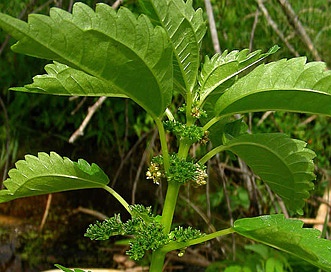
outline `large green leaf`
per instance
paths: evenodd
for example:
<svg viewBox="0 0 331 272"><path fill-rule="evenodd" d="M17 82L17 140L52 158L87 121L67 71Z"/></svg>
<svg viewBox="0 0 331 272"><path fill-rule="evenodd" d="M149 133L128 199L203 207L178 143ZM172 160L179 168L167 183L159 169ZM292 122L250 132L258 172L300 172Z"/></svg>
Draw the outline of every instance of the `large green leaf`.
<svg viewBox="0 0 331 272"><path fill-rule="evenodd" d="M248 69L252 66L266 58L268 56L275 53L279 48L278 46L274 46L266 53L262 54L260 49L250 53L248 49L240 50L242 51L236 50L229 52L226 50L221 54L216 54L211 58L206 56L201 72L199 76L200 92L200 101L203 102L207 97L211 93L220 95L225 89L224 83L236 79L234 78Z"/></svg>
<svg viewBox="0 0 331 272"><path fill-rule="evenodd" d="M265 134L247 134L241 135L229 141L225 145L227 150L231 151L244 160L251 169L265 182L269 185L271 189L281 197L288 208L294 212L302 213L302 208L305 204L304 200L309 197L309 191L314 187L311 181L315 178L314 173L314 165L312 160L316 154L309 149L305 148L306 143L302 141L289 138L286 134L275 133Z"/></svg>
<svg viewBox="0 0 331 272"><path fill-rule="evenodd" d="M38 157L30 155L26 155L25 160L21 160L15 163L16 168L10 170L8 179L4 181L5 189L0 191L0 203L12 200L17 198L51 193L70 190L93 188L104 188L109 182L107 175L95 164L90 165L85 161L81 159L76 162L72 162L70 159L61 157L52 151L49 155L43 152L38 154Z"/></svg>
<svg viewBox="0 0 331 272"><path fill-rule="evenodd" d="M282 60L265 65L261 65L244 77L240 79L225 92L218 100L215 107L215 111L216 115L231 115L237 113L254 112L258 111L277 110L331 115L331 71L326 71L325 63L317 62L306 63L306 58L302 57L288 60Z"/></svg>
<svg viewBox="0 0 331 272"><path fill-rule="evenodd" d="M104 85L112 87L108 90L100 90L100 93L111 96L115 93L126 95L134 100L150 113L155 116L161 116L171 100L173 86L172 49L166 33L161 27L154 28L148 18L143 15L136 18L134 14L127 9L122 7L117 13L110 6L103 4L97 4L95 12L85 4L75 3L72 14L57 8L52 8L49 16L34 14L29 15L28 23L22 21L5 14L0 14L0 27L19 41L11 48L16 52L40 58L50 59L67 65L72 68L80 70L93 77L105 81ZM81 92L80 87L71 95L86 95L89 91Z"/></svg>
<svg viewBox="0 0 331 272"><path fill-rule="evenodd" d="M165 29L172 43L174 55L174 75L175 83L183 95L187 91L193 92L192 91L195 85L198 74L198 70L200 65L200 52L201 42L206 31L206 27L201 8L195 11L192 5L192 0L188 0L186 3L182 0L166 0L162 1L158 0L140 0L141 4L144 8L145 12Z"/></svg>
<svg viewBox="0 0 331 272"><path fill-rule="evenodd" d="M302 228L303 222L299 220L291 219L285 219L284 215L267 215L254 218L248 218L236 220L233 228L238 234L281 250L285 251L309 262L327 271L331 271L331 241L319 237L321 233L315 229Z"/></svg>

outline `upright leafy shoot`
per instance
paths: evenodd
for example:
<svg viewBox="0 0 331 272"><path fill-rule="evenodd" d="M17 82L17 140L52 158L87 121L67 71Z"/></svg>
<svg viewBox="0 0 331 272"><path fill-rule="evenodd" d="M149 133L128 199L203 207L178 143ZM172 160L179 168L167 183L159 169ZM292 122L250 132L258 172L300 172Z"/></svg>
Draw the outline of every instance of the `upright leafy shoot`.
<svg viewBox="0 0 331 272"><path fill-rule="evenodd" d="M118 200L132 217L126 222L122 222L119 214L90 226L86 235L92 239L102 240L114 235L131 235L129 255L136 260L142 258L148 251L152 251L150 272L158 272L163 270L166 253L172 250L184 252L186 247L204 242L234 232L251 239L291 253L327 271L331 271L331 241L319 238L319 232L302 228L302 222L286 219L281 215L264 216L255 218L243 218L236 221L233 227L208 234L203 234L194 228L172 227L178 196L182 185L191 184L197 187L207 183L206 162L220 152L229 151L243 159L251 169L279 195L291 212L301 214L315 178L313 160L315 153L307 148L305 143L280 133L258 134L247 134L247 125L240 119L234 119L232 115L260 111L275 110L331 115L331 74L322 62L306 63L306 58L298 58L257 65L278 50L278 46L271 47L268 52L243 50L228 51L209 57L201 58L200 47L206 28L201 8L195 11L191 0L139 0L145 15L136 16L125 7L116 12L106 4L97 4L95 11L81 3L75 3L72 14L57 8L52 8L49 16L34 14L30 15L27 23L0 12L0 26L18 41L12 48L16 52L53 61L45 67L46 74L34 76L33 83L11 89L19 91L61 95L122 97L132 99L151 115L157 125L162 153L152 159L146 175L157 184L166 182L167 188L162 214L153 215L150 207L130 205L108 185L109 179L97 165L81 160L73 162L54 153L40 153L36 156L27 155L24 160L18 161L4 184L6 188L0 192L0 203L22 197L85 188L101 188L106 190ZM179 91L186 101L177 111L185 111L185 117L174 115L168 108L172 100L174 90ZM199 158L192 157L190 150L193 144L203 144L211 140L213 147ZM168 140L173 138L166 136L166 130L175 135L178 152L170 155ZM74 271L58 265L64 271ZM166 114L169 120L162 122Z"/></svg>

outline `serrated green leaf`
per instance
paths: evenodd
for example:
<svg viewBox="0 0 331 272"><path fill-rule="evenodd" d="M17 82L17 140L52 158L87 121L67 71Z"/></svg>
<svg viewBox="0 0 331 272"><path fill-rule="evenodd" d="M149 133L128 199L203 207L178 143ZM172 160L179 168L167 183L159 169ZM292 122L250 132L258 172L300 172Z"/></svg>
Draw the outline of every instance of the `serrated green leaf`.
<svg viewBox="0 0 331 272"><path fill-rule="evenodd" d="M291 219L285 219L284 215L269 215L252 218L248 218L236 220L233 228L238 234L281 250L287 252L307 261L318 267L322 268L326 271L331 271L331 241L325 239L319 238L320 232L315 229L302 228L303 222L299 220Z"/></svg>
<svg viewBox="0 0 331 272"><path fill-rule="evenodd" d="M296 112L331 115L331 71L326 71L326 65L321 62L316 62L306 63L306 58L301 57L288 60L282 60L265 65L261 65L244 77L240 79L233 85L220 97L216 103L215 110L215 115L231 115L237 113L255 112L259 111L278 110Z"/></svg>
<svg viewBox="0 0 331 272"><path fill-rule="evenodd" d="M192 92L195 85L198 74L198 70L200 65L200 52L201 42L206 31L206 27L201 8L195 11L192 5L192 0L188 0L186 3L181 0L167 0L163 1L155 0L140 0L141 4L146 12L165 29L172 43L174 55L174 76L175 84L184 96L187 91Z"/></svg>
<svg viewBox="0 0 331 272"><path fill-rule="evenodd" d="M200 101L203 102L207 97L211 93L220 95L225 89L225 87L230 87L225 85L225 83L235 79L236 76L241 73L248 69L253 65L261 61L270 55L278 51L279 47L275 45L266 53L262 54L261 51L263 50L257 50L253 52L249 53L248 49L240 50L242 51L236 50L229 52L227 50L220 54L215 54L212 58L206 57L199 77L200 93Z"/></svg>
<svg viewBox="0 0 331 272"><path fill-rule="evenodd" d="M233 139L228 141L225 145L227 149L234 153L245 161L250 168L265 182L269 185L271 189L281 197L288 208L294 212L302 213L302 208L305 204L304 200L309 197L309 191L314 187L311 181L315 178L314 171L314 165L312 160L315 156L315 153L309 149L305 148L306 143L302 141L289 138L288 136L278 133L266 133L264 134L249 134L241 135Z"/></svg>
<svg viewBox="0 0 331 272"><path fill-rule="evenodd" d="M5 14L0 14L0 26L19 41L11 48L16 52L40 58L44 58L56 61L87 74L96 78L98 85L93 87L94 92L99 86L100 81L107 81L102 85L106 85L110 89L100 90L101 93L111 96L115 93L125 95L131 98L151 114L160 117L171 100L173 86L172 49L165 31L160 27L154 28L148 18L143 15L136 18L134 14L127 9L122 7L117 13L110 6L103 4L97 4L95 12L84 3L75 3L72 14L57 8L52 8L49 16L34 14L29 15L28 24ZM82 92L79 88L70 95L86 95L89 91ZM74 76L78 75L74 70Z"/></svg>
<svg viewBox="0 0 331 272"><path fill-rule="evenodd" d="M0 203L9 201L17 198L58 192L62 191L92 188L102 188L109 183L109 179L105 173L95 164L89 164L85 161L81 159L77 162L73 162L67 158L63 158L54 152L47 154L42 152L38 154L38 157L26 154L25 160L21 160L15 163L16 168L10 170L8 174L9 178L4 181L5 189L0 191Z"/></svg>
<svg viewBox="0 0 331 272"><path fill-rule="evenodd" d="M97 78L81 71L69 67L69 66L56 62L53 64L49 64L45 66L47 74L43 75L38 75L33 78L34 82L23 87L13 87L11 90L40 93L62 95L69 95L78 94L86 96L100 96L123 97L127 98L127 96L121 92L109 82Z"/></svg>

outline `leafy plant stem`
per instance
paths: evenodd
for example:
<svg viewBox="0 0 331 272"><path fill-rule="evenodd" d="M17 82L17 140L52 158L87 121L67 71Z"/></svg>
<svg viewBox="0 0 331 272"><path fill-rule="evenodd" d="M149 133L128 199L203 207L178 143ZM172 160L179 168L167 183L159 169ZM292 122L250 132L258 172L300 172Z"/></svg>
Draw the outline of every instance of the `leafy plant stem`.
<svg viewBox="0 0 331 272"><path fill-rule="evenodd" d="M120 195L114 190L110 187L106 185L102 188L104 189L115 197L130 214L131 214L131 209L130 211L129 204L123 199L124 198Z"/></svg>
<svg viewBox="0 0 331 272"><path fill-rule="evenodd" d="M219 121L224 117L222 116L216 116L214 117L205 124L202 129L205 131L206 131L213 125Z"/></svg>
<svg viewBox="0 0 331 272"><path fill-rule="evenodd" d="M164 227L163 231L167 234L170 232L171 226L173 219L175 209L178 195L180 187L180 184L175 182L169 182L168 185L164 206L162 213L162 217L161 222Z"/></svg>
<svg viewBox="0 0 331 272"><path fill-rule="evenodd" d="M202 243L213 239L217 237L224 236L235 232L236 231L232 228L229 228L214 232L210 234L204 235L198 238L186 241L187 242L171 242L164 246L161 250L166 253L171 251L180 249L197 244L201 244Z"/></svg>
<svg viewBox="0 0 331 272"><path fill-rule="evenodd" d="M204 164L210 159L218 153L219 153L223 151L227 149L226 148L224 145L221 145L213 149L203 156L198 162L202 164Z"/></svg>
<svg viewBox="0 0 331 272"><path fill-rule="evenodd" d="M162 214L161 223L164 226L163 231L166 235L170 232L174 214L175 209L178 195L180 187L180 183L170 182L168 185L164 206ZM150 269L151 272L156 271L162 271L163 266L166 252L159 250L153 251Z"/></svg>
<svg viewBox="0 0 331 272"><path fill-rule="evenodd" d="M155 272L162 271L163 269L164 262L166 254L167 253L160 250L153 251L152 258L149 270L151 272Z"/></svg>
<svg viewBox="0 0 331 272"><path fill-rule="evenodd" d="M186 139L182 139L180 142L178 153L178 158L182 159L186 159L189 150L191 145L191 142Z"/></svg>
<svg viewBox="0 0 331 272"><path fill-rule="evenodd" d="M187 103L186 108L186 119L187 125L191 125L191 124L193 121L193 119L191 115L192 102L193 98L192 100L192 95L190 91L187 92L187 96L186 103Z"/></svg>
<svg viewBox="0 0 331 272"><path fill-rule="evenodd" d="M159 133L160 140L161 144L162 153L164 162L164 167L166 172L169 169L170 165L170 161L169 154L167 146L167 143L165 130L161 120L158 118L156 118L154 119L158 129Z"/></svg>

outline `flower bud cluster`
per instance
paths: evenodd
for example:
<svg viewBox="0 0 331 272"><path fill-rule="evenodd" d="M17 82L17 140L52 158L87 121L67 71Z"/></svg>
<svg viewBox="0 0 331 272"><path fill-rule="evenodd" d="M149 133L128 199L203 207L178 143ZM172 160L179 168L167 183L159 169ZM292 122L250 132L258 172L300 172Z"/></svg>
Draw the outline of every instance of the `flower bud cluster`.
<svg viewBox="0 0 331 272"><path fill-rule="evenodd" d="M192 106L191 112L191 116L192 116L197 119L199 119L201 117L205 117L207 116L206 111L205 111L200 108L196 106L194 106L193 108Z"/></svg>
<svg viewBox="0 0 331 272"><path fill-rule="evenodd" d="M86 232L85 236L93 240L106 240L115 235L126 235L133 236L130 242L130 248L126 253L134 260L139 260L144 257L145 253L150 250L154 251L171 242L185 242L189 240L198 238L204 235L198 230L188 227L189 228L178 227L168 234L163 233L163 226L160 222L160 216L153 215L150 207L145 207L142 205L130 205L131 214L132 218L125 222L122 222L120 215L118 214L113 217L100 222L96 222L96 224L91 224Z"/></svg>
<svg viewBox="0 0 331 272"><path fill-rule="evenodd" d="M146 173L147 179L152 179L155 184L159 184L161 182L162 178L166 178L168 182L175 182L183 184L190 182L197 186L205 185L207 181L208 176L206 172L206 167L203 165L189 161L183 160L178 158L176 154L170 155L170 165L169 170L165 173L163 162L163 156L158 156L153 158L151 164Z"/></svg>
<svg viewBox="0 0 331 272"><path fill-rule="evenodd" d="M161 180L164 176L164 173L160 171L160 164L157 163L152 161L150 166L149 167L147 172L146 173L146 178L148 179L152 179L155 184L159 185Z"/></svg>
<svg viewBox="0 0 331 272"><path fill-rule="evenodd" d="M193 142L191 143L198 142L203 138L205 133L202 128L196 125L192 125L188 126L180 122L176 121L165 121L164 124L165 129L173 133L179 140L184 139L188 139Z"/></svg>

